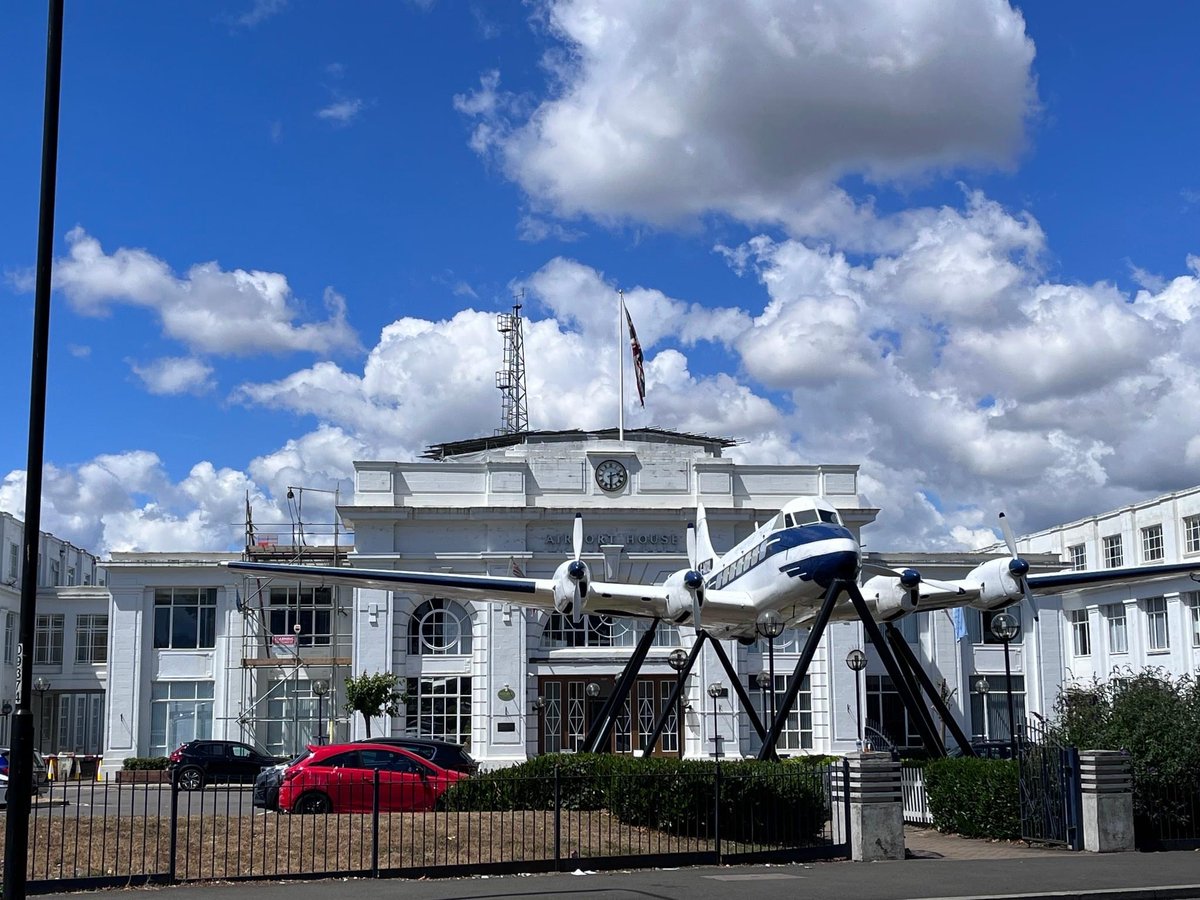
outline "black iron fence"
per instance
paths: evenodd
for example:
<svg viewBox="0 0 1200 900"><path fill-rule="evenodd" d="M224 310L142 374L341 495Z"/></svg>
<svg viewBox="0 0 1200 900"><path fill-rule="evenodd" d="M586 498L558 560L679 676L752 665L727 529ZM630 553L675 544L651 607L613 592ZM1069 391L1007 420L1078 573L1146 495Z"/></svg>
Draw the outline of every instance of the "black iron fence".
<svg viewBox="0 0 1200 900"><path fill-rule="evenodd" d="M1136 847L1141 850L1200 849L1200 776L1167 778L1157 774L1134 774L1134 831Z"/></svg>
<svg viewBox="0 0 1200 900"><path fill-rule="evenodd" d="M334 811L284 814L253 807L250 786L211 786L189 793L167 784L56 783L36 803L31 817L28 889L32 894L81 888L219 880L359 876L438 876L732 862L793 861L844 856L848 849L833 838L829 766L787 766L770 771L734 764L708 767L705 773L624 774L596 777L555 772L548 778L490 776L466 780L439 797L422 785L389 783L385 774L326 788L328 802L309 806Z"/></svg>

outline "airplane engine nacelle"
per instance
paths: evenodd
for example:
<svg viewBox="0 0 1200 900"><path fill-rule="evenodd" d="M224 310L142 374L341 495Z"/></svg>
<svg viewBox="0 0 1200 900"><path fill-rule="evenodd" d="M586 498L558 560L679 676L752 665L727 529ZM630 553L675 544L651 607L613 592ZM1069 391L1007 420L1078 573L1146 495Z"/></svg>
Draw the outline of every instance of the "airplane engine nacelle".
<svg viewBox="0 0 1200 900"><path fill-rule="evenodd" d="M1022 598L1022 589L1020 583L1014 578L1010 568L1013 562L1012 558L999 558L984 563L972 570L964 580L966 584L979 585L979 595L969 604L977 609L990 610L1004 607Z"/></svg>
<svg viewBox="0 0 1200 900"><path fill-rule="evenodd" d="M553 598L555 609L563 615L573 611L583 612L590 582L590 572L586 563L581 560L572 560L562 563L557 569L554 576Z"/></svg>
<svg viewBox="0 0 1200 900"><path fill-rule="evenodd" d="M703 577L693 570L682 570L670 574L664 583L666 594L667 619L674 624L680 624L686 621L696 613L703 604Z"/></svg>
<svg viewBox="0 0 1200 900"><path fill-rule="evenodd" d="M916 599L915 584L905 585L900 577L881 575L872 577L863 585L862 593L867 605L873 609L876 619L883 621L889 621L916 610L917 606Z"/></svg>

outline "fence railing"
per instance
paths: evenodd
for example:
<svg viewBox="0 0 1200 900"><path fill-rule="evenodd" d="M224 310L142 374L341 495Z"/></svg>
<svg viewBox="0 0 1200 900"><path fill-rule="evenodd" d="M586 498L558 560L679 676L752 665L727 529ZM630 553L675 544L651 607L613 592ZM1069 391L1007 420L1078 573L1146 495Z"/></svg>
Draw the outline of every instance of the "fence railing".
<svg viewBox="0 0 1200 900"><path fill-rule="evenodd" d="M903 822L913 824L932 824L933 818L928 806L928 801L924 778L924 769L916 766L901 766L903 805Z"/></svg>
<svg viewBox="0 0 1200 900"><path fill-rule="evenodd" d="M1136 847L1141 850L1200 849L1200 783L1195 780L1168 779L1149 776L1138 777L1135 773L1134 784L1134 830Z"/></svg>
<svg viewBox="0 0 1200 900"><path fill-rule="evenodd" d="M421 787L391 785L378 776L343 785L322 812L282 814L254 808L250 787L217 785L187 793L167 784L58 782L36 803L31 817L28 886L30 894L93 887L219 880L357 876L404 876L547 871L578 867L597 868L830 858L845 854L846 845L833 842L828 767L795 766L795 771L755 772L728 764L703 775L675 773L577 777L555 772L553 778L468 779L432 803L418 795Z"/></svg>

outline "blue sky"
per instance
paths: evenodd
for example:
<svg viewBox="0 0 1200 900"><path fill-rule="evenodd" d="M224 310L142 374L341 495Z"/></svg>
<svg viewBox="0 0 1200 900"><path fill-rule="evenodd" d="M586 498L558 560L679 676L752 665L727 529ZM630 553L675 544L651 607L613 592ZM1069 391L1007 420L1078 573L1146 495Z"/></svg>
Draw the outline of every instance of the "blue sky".
<svg viewBox="0 0 1200 900"><path fill-rule="evenodd" d="M492 376L502 357L492 317L525 290L531 424L542 429L614 425L613 292L623 287L646 353L649 397L626 421L737 437L742 461L862 463L866 497L883 511L867 542L880 549L967 547L985 542L1002 507L1027 531L1196 483L1200 450L1192 318L1200 302L1200 183L1194 109L1200 70L1191 42L1200 13L1182 5L849 0L843 4L546 0L521 4L437 2L344 5L233 0L212 4L68 4L65 37L44 527L95 550L221 548L236 544L244 494L270 519L289 483L327 489L351 473L353 458L411 458L431 443L490 433L501 418ZM0 34L6 129L0 149L0 293L6 352L0 362L11 417L0 439L0 508L22 512L45 45L45 10L17 3Z"/></svg>

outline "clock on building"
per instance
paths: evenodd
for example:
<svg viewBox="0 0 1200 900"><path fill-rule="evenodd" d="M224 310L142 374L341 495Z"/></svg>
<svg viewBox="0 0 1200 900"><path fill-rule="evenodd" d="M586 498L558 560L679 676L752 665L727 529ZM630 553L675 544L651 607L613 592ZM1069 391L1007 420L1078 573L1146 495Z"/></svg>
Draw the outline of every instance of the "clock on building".
<svg viewBox="0 0 1200 900"><path fill-rule="evenodd" d="M618 492L627 484L628 474L624 465L616 460L609 459L598 464L595 471L596 482L601 489L607 492Z"/></svg>

